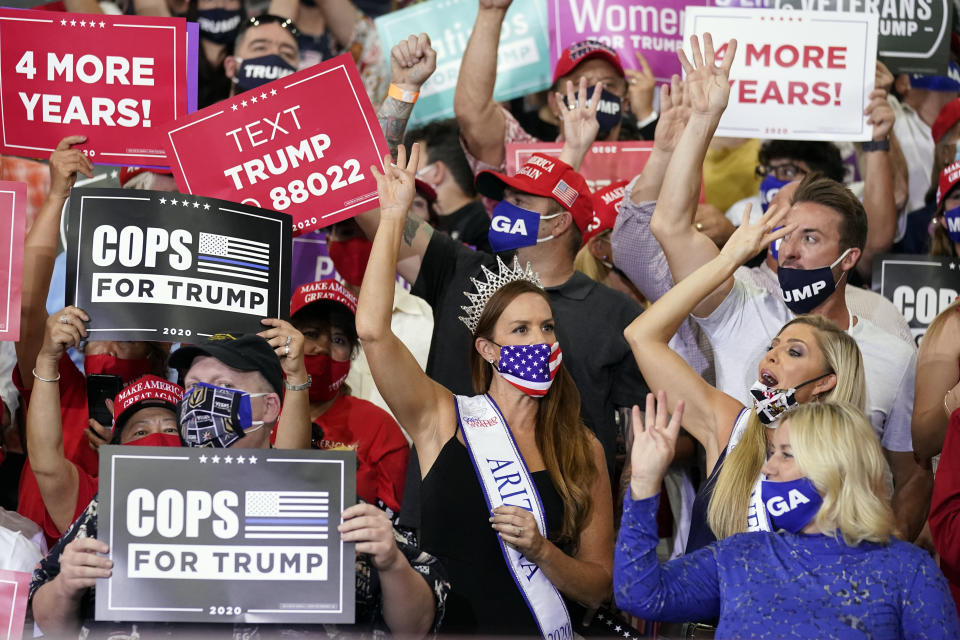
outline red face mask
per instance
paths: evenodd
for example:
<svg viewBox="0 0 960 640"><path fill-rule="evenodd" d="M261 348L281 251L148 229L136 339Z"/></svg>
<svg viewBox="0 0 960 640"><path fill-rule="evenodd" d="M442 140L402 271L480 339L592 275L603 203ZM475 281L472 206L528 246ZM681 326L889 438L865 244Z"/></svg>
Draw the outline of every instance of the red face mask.
<svg viewBox="0 0 960 640"><path fill-rule="evenodd" d="M150 446L173 447L181 447L182 445L179 435L170 433L154 433L126 443L126 446Z"/></svg>
<svg viewBox="0 0 960 640"><path fill-rule="evenodd" d="M365 238L357 236L346 241L327 241L328 254L332 261L336 270L346 282L354 286L360 286L362 281L372 248L372 243Z"/></svg>
<svg viewBox="0 0 960 640"><path fill-rule="evenodd" d="M122 359L106 354L86 355L84 362L84 370L87 375L103 374L118 375L126 384L150 372L150 362L146 359Z"/></svg>
<svg viewBox="0 0 960 640"><path fill-rule="evenodd" d="M309 399L311 403L320 403L328 401L335 396L344 382L350 370L350 361L337 361L326 355L304 355L305 366L312 379L312 383L309 392Z"/></svg>

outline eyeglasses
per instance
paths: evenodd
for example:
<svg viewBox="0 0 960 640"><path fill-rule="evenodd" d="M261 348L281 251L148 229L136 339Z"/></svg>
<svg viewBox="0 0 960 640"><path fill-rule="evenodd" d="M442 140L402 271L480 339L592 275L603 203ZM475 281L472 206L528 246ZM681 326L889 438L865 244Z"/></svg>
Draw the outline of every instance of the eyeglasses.
<svg viewBox="0 0 960 640"><path fill-rule="evenodd" d="M250 17L244 28L247 29L267 24L278 24L290 33L295 39L299 38L300 34L299 30L291 19L271 14L262 14L262 15Z"/></svg>
<svg viewBox="0 0 960 640"><path fill-rule="evenodd" d="M801 178L807 174L807 171L795 164L787 162L775 165L767 165L769 166L758 165L755 170L758 177L765 177L772 174L777 180L786 181L790 181Z"/></svg>

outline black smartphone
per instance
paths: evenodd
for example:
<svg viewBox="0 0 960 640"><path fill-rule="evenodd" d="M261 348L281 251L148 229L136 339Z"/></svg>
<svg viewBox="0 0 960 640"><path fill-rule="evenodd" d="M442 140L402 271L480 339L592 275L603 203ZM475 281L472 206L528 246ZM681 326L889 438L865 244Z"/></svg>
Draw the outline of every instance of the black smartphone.
<svg viewBox="0 0 960 640"><path fill-rule="evenodd" d="M106 374L93 374L86 377L89 417L106 427L113 427L113 417L107 407L105 400L113 400L123 387L122 379L118 375Z"/></svg>

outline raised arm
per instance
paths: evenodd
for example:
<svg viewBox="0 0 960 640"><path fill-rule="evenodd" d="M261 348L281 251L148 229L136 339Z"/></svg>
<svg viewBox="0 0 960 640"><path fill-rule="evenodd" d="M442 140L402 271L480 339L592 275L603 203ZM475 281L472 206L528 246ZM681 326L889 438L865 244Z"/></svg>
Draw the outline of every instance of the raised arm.
<svg viewBox="0 0 960 640"><path fill-rule="evenodd" d="M706 450L708 469L712 469L720 452L726 446L734 422L743 405L737 400L716 389L701 378L667 343L690 312L719 285L731 278L737 268L769 243L789 233L791 226L770 232L787 213L787 209L774 206L755 224L746 223L740 226L717 256L676 285L634 320L624 333L649 388L667 390L673 402L684 402L686 409L683 421L684 427Z"/></svg>
<svg viewBox="0 0 960 640"><path fill-rule="evenodd" d="M430 457L453 432L456 420L452 394L427 376L407 348L391 329L395 276L400 244L403 240L409 207L415 193L414 178L421 148L414 144L408 164L404 147L400 147L396 165L391 164L388 157L385 175L370 167L377 180L381 211L379 224L360 292L356 317L357 332L364 349L375 383L394 415L413 440L421 457Z"/></svg>
<svg viewBox="0 0 960 640"><path fill-rule="evenodd" d="M670 85L663 84L660 89L660 114L655 131L653 150L632 192L631 200L636 204L657 200L670 161L690 116L689 98L685 90L685 84L676 73L672 76Z"/></svg>
<svg viewBox="0 0 960 640"><path fill-rule="evenodd" d="M267 317L260 322L270 328L258 334L269 342L279 357L285 378L286 384L297 386L307 382L308 375L305 367L304 354L304 339L302 333L286 321ZM275 446L280 449L311 449L311 426L309 402L309 389L293 390L287 388L284 393L283 402L276 433Z"/></svg>
<svg viewBox="0 0 960 640"><path fill-rule="evenodd" d="M28 458L39 488L46 509L58 531L64 532L74 519L79 488L78 470L66 457L64 449L59 388L59 365L68 348L77 346L87 335L85 324L90 318L81 310L71 306L46 319L44 341L36 360L34 372L30 377L35 382L27 415L27 446Z"/></svg>
<svg viewBox="0 0 960 640"><path fill-rule="evenodd" d="M696 36L691 36L692 64L681 49L678 54L686 75L685 90L689 101L691 112L669 164L650 225L666 256L674 281L678 282L717 255L717 247L707 236L696 229L695 218L703 165L707 149L727 104L730 90L728 76L737 48L736 39L729 42L721 64L716 66L712 37L709 33L704 35L703 54ZM720 288L714 295L704 298L695 311L695 315L706 316L722 301L732 287L732 277L720 283Z"/></svg>
<svg viewBox="0 0 960 640"><path fill-rule="evenodd" d="M864 196L863 203L868 219L867 235L865 247L856 267L861 277L868 281L872 278L872 261L874 256L888 251L892 245L897 231L897 209L895 201L890 156L890 150L864 150ZM886 98L886 90L874 90L870 95L871 100L864 114L869 116L868 123L873 125L873 134L872 138L874 142L887 140L892 130L895 118L894 113Z"/></svg>
<svg viewBox="0 0 960 640"><path fill-rule="evenodd" d="M648 394L643 416L636 406L633 410L633 445L630 452L632 469L630 495L624 501L624 513L616 546L614 566L614 594L617 606L630 614L653 620L684 621L716 618L720 610L720 589L715 557L711 549L703 549L661 565L656 554L658 539L656 518L659 494L664 474L673 458L681 421L686 422L683 401L677 403L668 421L667 394L660 390L655 408L652 394Z"/></svg>
<svg viewBox="0 0 960 640"><path fill-rule="evenodd" d="M69 147L87 141L85 136L69 136L60 141L56 149L51 155L49 164L51 179L50 191L26 237L24 250L20 333L20 339L16 344L17 361L25 388L32 388L33 378L25 368L31 367L36 360L44 339L45 321L47 317L46 302L58 247L61 212L79 172L88 177L93 177L93 166L90 160L79 151Z"/></svg>
<svg viewBox="0 0 960 640"><path fill-rule="evenodd" d="M475 24L462 59L454 100L454 111L461 129L461 135L468 151L481 162L494 166L500 166L505 160L504 138L506 123L503 113L493 97L496 79L498 48L503 22L512 0L479 0L479 7Z"/></svg>
<svg viewBox="0 0 960 640"><path fill-rule="evenodd" d="M403 91L417 93L436 69L436 52L431 45L429 37L424 33L417 36L412 35L396 44L391 51L391 83ZM416 282L425 253L434 229L426 222L408 212L403 234L404 242L400 245L397 270L404 279L411 283ZM402 144L407 124L415 104L403 101L388 95L378 111L378 118L389 146L391 157L396 158L397 150ZM377 208L359 215L355 219L368 239L373 239L380 224L380 210Z"/></svg>

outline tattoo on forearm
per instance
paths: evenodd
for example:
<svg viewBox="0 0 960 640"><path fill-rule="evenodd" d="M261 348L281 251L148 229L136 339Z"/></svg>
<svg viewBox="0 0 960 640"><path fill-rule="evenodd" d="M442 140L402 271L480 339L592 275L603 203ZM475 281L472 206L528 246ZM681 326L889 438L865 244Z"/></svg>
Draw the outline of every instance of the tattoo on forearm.
<svg viewBox="0 0 960 640"><path fill-rule="evenodd" d="M411 246L419 233L429 242L434 230L428 223L409 212L408 211L402 234L402 238L406 245Z"/></svg>
<svg viewBox="0 0 960 640"><path fill-rule="evenodd" d="M388 96L384 101L378 112L378 118L389 147L392 157L396 159L398 147L402 144L407 122L412 112L413 104L400 101Z"/></svg>

